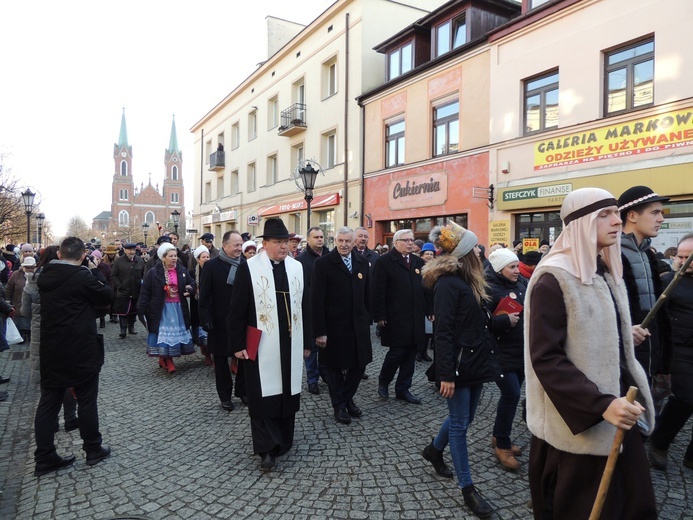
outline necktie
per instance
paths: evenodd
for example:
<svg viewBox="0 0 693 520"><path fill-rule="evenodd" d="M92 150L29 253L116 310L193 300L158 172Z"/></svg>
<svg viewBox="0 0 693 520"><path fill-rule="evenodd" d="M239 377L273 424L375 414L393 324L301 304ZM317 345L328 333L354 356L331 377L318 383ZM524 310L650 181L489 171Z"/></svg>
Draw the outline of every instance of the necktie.
<svg viewBox="0 0 693 520"><path fill-rule="evenodd" d="M406 264L409 269L410 266L410 262L409 255L406 255L405 258Z"/></svg>
<svg viewBox="0 0 693 520"><path fill-rule="evenodd" d="M344 261L345 264L350 273L352 272L352 268L350 254L349 256L343 257Z"/></svg>

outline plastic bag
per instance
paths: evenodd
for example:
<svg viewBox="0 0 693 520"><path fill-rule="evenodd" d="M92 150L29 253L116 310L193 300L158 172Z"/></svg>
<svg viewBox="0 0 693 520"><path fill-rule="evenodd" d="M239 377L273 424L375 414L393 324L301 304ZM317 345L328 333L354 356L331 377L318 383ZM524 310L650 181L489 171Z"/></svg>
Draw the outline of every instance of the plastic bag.
<svg viewBox="0 0 693 520"><path fill-rule="evenodd" d="M19 331L11 318L7 318L6 323L6 329L5 334L6 340L9 345L13 345L22 343L23 339Z"/></svg>

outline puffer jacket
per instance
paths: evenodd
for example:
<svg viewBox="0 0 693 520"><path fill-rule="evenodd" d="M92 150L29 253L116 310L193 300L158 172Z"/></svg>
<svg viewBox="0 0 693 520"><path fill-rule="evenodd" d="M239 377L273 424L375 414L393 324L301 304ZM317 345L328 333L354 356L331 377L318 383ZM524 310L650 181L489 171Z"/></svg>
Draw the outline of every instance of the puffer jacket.
<svg viewBox="0 0 693 520"><path fill-rule="evenodd" d="M40 330L41 318L40 311L41 309L40 298L37 282L42 268L39 268L36 272L27 276L27 282L24 288L22 296L22 314L31 319L30 359L30 381L35 384L40 384Z"/></svg>

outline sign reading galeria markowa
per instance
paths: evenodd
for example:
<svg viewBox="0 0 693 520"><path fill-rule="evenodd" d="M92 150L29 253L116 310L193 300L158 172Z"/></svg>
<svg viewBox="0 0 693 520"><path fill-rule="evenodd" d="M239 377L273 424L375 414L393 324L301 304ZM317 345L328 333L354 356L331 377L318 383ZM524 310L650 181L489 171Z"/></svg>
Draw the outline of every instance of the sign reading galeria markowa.
<svg viewBox="0 0 693 520"><path fill-rule="evenodd" d="M588 131L554 138L535 143L534 152L534 170L587 163L595 161L634 156L646 153L670 150L693 145L693 109L683 109L683 110L668 112L645 118L603 127Z"/></svg>

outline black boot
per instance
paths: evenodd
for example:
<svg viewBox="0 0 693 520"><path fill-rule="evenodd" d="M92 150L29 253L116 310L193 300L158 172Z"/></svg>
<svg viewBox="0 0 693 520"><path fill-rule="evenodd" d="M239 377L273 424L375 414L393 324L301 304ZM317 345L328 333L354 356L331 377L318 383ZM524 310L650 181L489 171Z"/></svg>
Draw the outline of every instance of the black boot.
<svg viewBox="0 0 693 520"><path fill-rule="evenodd" d="M120 320L120 331L119 338L122 339L126 337L127 333L127 324L124 320Z"/></svg>
<svg viewBox="0 0 693 520"><path fill-rule="evenodd" d="M472 485L462 488L465 505L471 510L473 514L479 518L487 518L491 516L493 512L493 508L480 496L473 485Z"/></svg>
<svg viewBox="0 0 693 520"><path fill-rule="evenodd" d="M101 317L99 327L101 328L105 328L105 317Z"/></svg>
<svg viewBox="0 0 693 520"><path fill-rule="evenodd" d="M443 459L443 452L437 449L433 445L433 441L422 452L423 457L432 464L437 474L446 478L452 478L454 473L448 468Z"/></svg>

